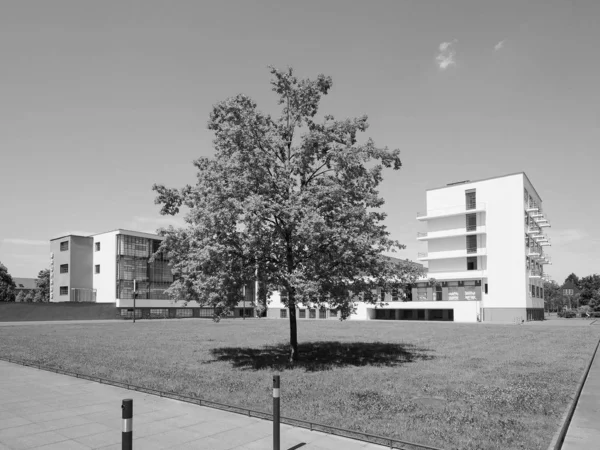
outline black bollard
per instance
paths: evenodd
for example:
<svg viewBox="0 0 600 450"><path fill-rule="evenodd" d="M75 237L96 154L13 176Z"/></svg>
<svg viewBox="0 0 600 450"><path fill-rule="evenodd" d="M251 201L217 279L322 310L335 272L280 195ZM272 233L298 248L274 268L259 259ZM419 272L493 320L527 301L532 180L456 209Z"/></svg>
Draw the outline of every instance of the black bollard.
<svg viewBox="0 0 600 450"><path fill-rule="evenodd" d="M133 403L133 399L124 399L122 402L122 417L123 421L122 438L122 450L132 450L132 425Z"/></svg>
<svg viewBox="0 0 600 450"><path fill-rule="evenodd" d="M274 375L273 378L273 450L280 450L280 375Z"/></svg>

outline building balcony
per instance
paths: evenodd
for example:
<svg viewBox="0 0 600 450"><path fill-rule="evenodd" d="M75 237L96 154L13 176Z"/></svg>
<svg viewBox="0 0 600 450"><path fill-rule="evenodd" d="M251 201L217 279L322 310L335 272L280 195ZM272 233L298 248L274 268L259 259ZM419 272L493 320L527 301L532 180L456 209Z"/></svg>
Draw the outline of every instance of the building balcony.
<svg viewBox="0 0 600 450"><path fill-rule="evenodd" d="M480 256L487 256L487 248L483 247L477 248L472 248L439 252L428 252L418 253L418 259L421 261L437 260L442 259L447 259L462 258Z"/></svg>
<svg viewBox="0 0 600 450"><path fill-rule="evenodd" d="M417 232L417 240L421 241L425 241L435 239L472 235L485 234L486 232L486 227L483 225L473 227L469 227L436 231L428 232Z"/></svg>
<svg viewBox="0 0 600 450"><path fill-rule="evenodd" d="M541 213L535 213L530 215L531 217L535 222L537 226L542 227L542 226L546 227L550 227L550 224L545 214Z"/></svg>
<svg viewBox="0 0 600 450"><path fill-rule="evenodd" d="M530 226L527 231L527 234L530 235L540 234L541 232L541 228L537 227L538 226L532 227Z"/></svg>
<svg viewBox="0 0 600 450"><path fill-rule="evenodd" d="M541 256L538 261L540 264L547 264L551 265L552 264L551 259L549 256L544 254L544 255Z"/></svg>
<svg viewBox="0 0 600 450"><path fill-rule="evenodd" d="M534 213L539 211L539 207L536 205L530 205L526 206L526 211L529 213Z"/></svg>
<svg viewBox="0 0 600 450"><path fill-rule="evenodd" d="M475 213L482 212L486 211L486 203L476 203L468 206L466 205L458 205L445 208L429 210L425 212L417 212L417 220L422 221L426 221L432 219Z"/></svg>
<svg viewBox="0 0 600 450"><path fill-rule="evenodd" d="M528 248L527 251L527 256L531 257L535 259L541 257L542 254L541 249L532 248Z"/></svg>
<svg viewBox="0 0 600 450"><path fill-rule="evenodd" d="M533 270L532 269L529 275L529 278L542 278L544 275L543 271Z"/></svg>
<svg viewBox="0 0 600 450"><path fill-rule="evenodd" d="M466 270L462 271L442 272L427 272L427 279L432 278L436 279L437 281L458 280L487 278L487 270Z"/></svg>

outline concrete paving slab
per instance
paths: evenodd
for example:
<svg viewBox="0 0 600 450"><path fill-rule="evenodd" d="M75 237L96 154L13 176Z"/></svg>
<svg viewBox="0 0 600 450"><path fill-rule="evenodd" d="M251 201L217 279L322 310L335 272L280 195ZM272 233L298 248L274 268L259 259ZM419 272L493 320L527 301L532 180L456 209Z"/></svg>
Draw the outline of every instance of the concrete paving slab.
<svg viewBox="0 0 600 450"><path fill-rule="evenodd" d="M562 447L563 450L574 450L599 448L600 436L600 394L599 390L600 382L600 354L597 353L595 357L585 382L579 400L577 404Z"/></svg>
<svg viewBox="0 0 600 450"><path fill-rule="evenodd" d="M0 361L0 450L40 449L51 450L75 450L88 449L121 450L121 401L130 397L134 402L133 435L135 448L147 450L169 448L203 450L264 450L272 447L272 423L268 421L154 396L94 382ZM301 450L321 450L342 448L346 450L363 449L378 450L384 447L281 424L281 449L288 449L305 442Z"/></svg>

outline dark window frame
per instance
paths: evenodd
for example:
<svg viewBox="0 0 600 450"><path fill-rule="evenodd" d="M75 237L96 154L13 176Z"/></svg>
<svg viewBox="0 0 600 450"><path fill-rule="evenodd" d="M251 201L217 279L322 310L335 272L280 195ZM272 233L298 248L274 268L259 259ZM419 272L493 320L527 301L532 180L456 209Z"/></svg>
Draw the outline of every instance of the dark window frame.
<svg viewBox="0 0 600 450"><path fill-rule="evenodd" d="M94 273L96 274L100 274L100 264L96 264L98 265L95 265L94 269Z"/></svg>
<svg viewBox="0 0 600 450"><path fill-rule="evenodd" d="M100 251L101 247L101 243L100 242L96 242L95 245L95 251Z"/></svg>
<svg viewBox="0 0 600 450"><path fill-rule="evenodd" d="M69 240L60 242L60 251L68 251L69 249Z"/></svg>
<svg viewBox="0 0 600 450"><path fill-rule="evenodd" d="M68 286L60 286L59 291L59 295L61 296L68 295Z"/></svg>
<svg viewBox="0 0 600 450"><path fill-rule="evenodd" d="M69 264L61 264L59 269L60 271L60 273L69 273Z"/></svg>

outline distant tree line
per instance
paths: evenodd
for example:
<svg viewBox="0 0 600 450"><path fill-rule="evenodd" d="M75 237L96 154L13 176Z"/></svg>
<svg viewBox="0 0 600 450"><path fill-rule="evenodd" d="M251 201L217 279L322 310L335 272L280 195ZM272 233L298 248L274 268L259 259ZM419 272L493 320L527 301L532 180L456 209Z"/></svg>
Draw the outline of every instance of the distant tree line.
<svg viewBox="0 0 600 450"><path fill-rule="evenodd" d="M49 269L44 269L39 272L36 281L36 288L27 292L21 291L17 292L17 288L15 283L6 266L4 266L0 261L0 302L49 302L50 276Z"/></svg>
<svg viewBox="0 0 600 450"><path fill-rule="evenodd" d="M573 308L578 308L587 311L600 311L600 275L594 274L579 278L576 274L572 273L564 280L563 286L571 282L575 287L573 295L564 295L563 287L554 281L544 283L544 297L547 311L560 311L566 306Z"/></svg>

